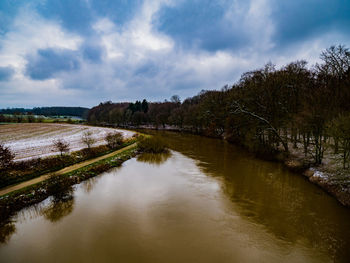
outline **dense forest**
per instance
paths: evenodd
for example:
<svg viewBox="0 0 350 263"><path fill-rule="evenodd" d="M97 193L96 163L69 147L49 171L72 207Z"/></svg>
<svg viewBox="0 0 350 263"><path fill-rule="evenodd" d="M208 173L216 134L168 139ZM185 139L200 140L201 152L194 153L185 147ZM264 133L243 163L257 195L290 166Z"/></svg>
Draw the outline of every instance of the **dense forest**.
<svg viewBox="0 0 350 263"><path fill-rule="evenodd" d="M165 128L168 124L176 128L215 137L223 137L230 141L243 145L257 152L270 152L283 151L287 153L293 148L301 147L305 155L310 155L316 164L321 164L326 146L330 145L335 154L342 154L344 168L349 168L350 144L350 51L345 47L340 45L331 47L320 53L321 63L308 67L306 61L298 61L290 63L278 69L270 63L259 69L244 73L238 82L231 86L227 85L220 90L212 90L202 91L197 95L181 102L178 96L173 96L170 101L158 102L137 101L133 103L119 103L105 102L91 109L88 114L88 121L93 124L123 126L121 127L148 125Z"/></svg>
<svg viewBox="0 0 350 263"><path fill-rule="evenodd" d="M89 108L77 107L35 107L31 109L19 108L14 108L0 109L0 114L29 114L48 116L74 116L84 118L86 118L89 110Z"/></svg>

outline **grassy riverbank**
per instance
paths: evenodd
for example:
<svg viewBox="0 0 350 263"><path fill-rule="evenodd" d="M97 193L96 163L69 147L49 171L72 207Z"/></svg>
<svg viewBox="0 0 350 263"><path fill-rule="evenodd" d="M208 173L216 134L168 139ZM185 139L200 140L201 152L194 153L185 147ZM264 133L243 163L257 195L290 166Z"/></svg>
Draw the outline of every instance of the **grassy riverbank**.
<svg viewBox="0 0 350 263"><path fill-rule="evenodd" d="M104 145L99 146L89 149L84 149L60 156L60 155L44 158L38 158L31 160L21 162L17 162L13 164L10 168L1 172L0 183L0 188L2 188L36 178L44 174L51 173L59 170L63 168L95 158L101 156L108 154L116 150L123 148L136 142L138 140L135 138L131 138L126 140L119 146L113 149L111 149Z"/></svg>
<svg viewBox="0 0 350 263"><path fill-rule="evenodd" d="M52 195L60 194L69 189L72 185L80 183L82 181L95 176L112 168L120 166L125 161L135 156L137 152L137 146L135 143L135 146L110 157L91 164L70 172L60 175L51 177L47 180L38 183L12 192L0 197L0 220L4 220L17 211L27 206L35 204L43 200Z"/></svg>
<svg viewBox="0 0 350 263"><path fill-rule="evenodd" d="M123 162L135 156L139 152L167 152L166 145L161 141L155 138L146 135L132 138L124 143L124 147L116 151L88 161L67 167L55 173L45 175L33 180L28 181L18 185L13 186L1 191L3 193L0 197L0 221L4 221L17 211L23 208L37 203L42 201L48 197L52 196L64 198L66 192L71 192L72 186L92 177L93 177L112 168L120 166Z"/></svg>

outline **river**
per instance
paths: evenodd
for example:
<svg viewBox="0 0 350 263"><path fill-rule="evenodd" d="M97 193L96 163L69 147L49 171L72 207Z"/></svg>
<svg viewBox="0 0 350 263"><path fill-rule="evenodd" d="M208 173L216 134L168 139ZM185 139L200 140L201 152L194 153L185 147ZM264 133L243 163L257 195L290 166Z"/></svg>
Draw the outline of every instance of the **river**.
<svg viewBox="0 0 350 263"><path fill-rule="evenodd" d="M0 262L192 262L350 262L350 209L341 206L336 200L301 176L287 171L280 164L262 161L226 142L220 140L168 132L158 132L156 136L161 136L170 145L171 153L167 155L144 155L127 161L121 166L77 185L63 198L51 197L37 205L22 210L0 229Z"/></svg>

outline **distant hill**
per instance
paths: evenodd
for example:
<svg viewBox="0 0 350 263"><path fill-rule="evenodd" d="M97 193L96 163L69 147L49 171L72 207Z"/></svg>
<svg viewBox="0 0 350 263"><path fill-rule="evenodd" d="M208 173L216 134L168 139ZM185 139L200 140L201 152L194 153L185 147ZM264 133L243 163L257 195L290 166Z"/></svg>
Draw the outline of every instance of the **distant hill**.
<svg viewBox="0 0 350 263"><path fill-rule="evenodd" d="M86 119L89 108L79 107L36 107L31 109L19 108L14 108L0 109L0 114L10 114L21 113L23 114L27 113L31 113L36 115L53 116L73 116L80 117L84 119Z"/></svg>

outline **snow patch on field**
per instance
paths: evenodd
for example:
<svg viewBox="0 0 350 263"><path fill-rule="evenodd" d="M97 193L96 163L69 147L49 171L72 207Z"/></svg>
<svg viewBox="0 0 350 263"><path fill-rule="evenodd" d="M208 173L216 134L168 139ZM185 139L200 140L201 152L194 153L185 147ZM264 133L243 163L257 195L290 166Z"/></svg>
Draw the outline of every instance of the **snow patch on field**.
<svg viewBox="0 0 350 263"><path fill-rule="evenodd" d="M85 131L92 131L92 137L97 141L93 146L97 146L105 144L104 138L107 133L117 131L123 134L124 138L129 138L135 133L130 131L117 129L97 127L93 127L81 125L57 124L13 124L9 125L2 125L0 128L0 140L16 154L15 161L25 160L35 158L60 154L53 146L53 140L62 139L70 143L70 151L76 151L87 147L81 141L82 136Z"/></svg>

